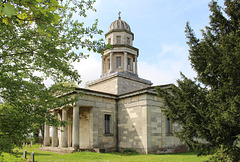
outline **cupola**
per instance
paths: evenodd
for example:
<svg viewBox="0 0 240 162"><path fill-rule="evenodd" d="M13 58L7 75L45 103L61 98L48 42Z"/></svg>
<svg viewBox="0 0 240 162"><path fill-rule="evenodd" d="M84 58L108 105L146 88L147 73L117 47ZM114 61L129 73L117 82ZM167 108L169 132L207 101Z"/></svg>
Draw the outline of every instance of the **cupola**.
<svg viewBox="0 0 240 162"><path fill-rule="evenodd" d="M105 34L106 44L111 44L112 48L105 50L102 56L102 73L101 78L90 83L88 85L90 89L110 93L117 94L121 94L125 93L142 88L151 86L152 83L149 81L138 77L137 69L137 63L139 52L138 48L133 47L134 34L131 32L131 28L126 22L121 19L120 15L120 11L118 19L111 23L107 33Z"/></svg>

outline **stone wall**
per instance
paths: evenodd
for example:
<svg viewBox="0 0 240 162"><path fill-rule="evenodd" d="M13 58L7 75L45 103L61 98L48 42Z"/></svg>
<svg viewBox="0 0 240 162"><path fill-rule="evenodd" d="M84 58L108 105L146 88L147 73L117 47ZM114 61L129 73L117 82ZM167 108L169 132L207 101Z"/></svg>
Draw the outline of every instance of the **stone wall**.
<svg viewBox="0 0 240 162"><path fill-rule="evenodd" d="M142 100L144 99L141 97L145 95L142 95L138 96L134 96L122 99L119 102L119 146L120 150L129 149L133 149L143 154L147 154L147 104L146 100Z"/></svg>
<svg viewBox="0 0 240 162"><path fill-rule="evenodd" d="M150 83L141 81L141 78L139 78L135 76L135 78L131 78L131 76L128 77L118 76L119 74L114 75L113 73L113 76L110 76L102 81L99 80L99 81L94 84L89 84L89 89L98 91L103 92L114 94L121 94L126 93L144 88L152 86L151 85L151 81ZM121 73L120 75L122 75ZM127 75L126 73L125 75Z"/></svg>
<svg viewBox="0 0 240 162"><path fill-rule="evenodd" d="M80 145L79 143L80 148L84 149L88 149L93 147L93 143L92 138L93 138L92 133L92 107L80 107L79 112L79 137Z"/></svg>
<svg viewBox="0 0 240 162"><path fill-rule="evenodd" d="M89 87L91 90L95 90L97 91L109 93L113 94L117 94L118 92L117 86L118 81L117 77L114 77L110 78L101 82L96 83L98 84L93 84L89 85Z"/></svg>
<svg viewBox="0 0 240 162"><path fill-rule="evenodd" d="M115 99L102 97L100 96L95 96L86 94L80 98L78 102L78 105L80 105L80 147L85 148L98 148L102 150L104 149L106 152L113 151L116 149L116 128L115 113L116 115L115 106ZM106 114L111 115L111 117L110 130L111 134L105 135L104 116ZM81 115L81 111L85 111L86 112Z"/></svg>
<svg viewBox="0 0 240 162"><path fill-rule="evenodd" d="M115 45L119 43L117 43L117 38L115 37L120 36L121 36L121 42L119 44L124 44L128 44L127 39L128 37L130 40L130 44L128 45L132 45L133 37L133 35L125 32L114 32L110 33L110 34L106 36L106 39L107 43L106 41L107 45L109 43L108 41L110 37L111 39L111 40L110 44Z"/></svg>
<svg viewBox="0 0 240 162"><path fill-rule="evenodd" d="M156 153L161 153L174 152L178 147L182 145L177 137L172 134L167 134L166 131L167 130L166 125L167 118L162 111L164 109L163 102L161 98L154 94L148 93L145 93L133 96L129 96L120 100L119 103L119 144L120 150L129 149L133 149L143 154ZM173 124L172 126L174 129L178 129L181 127L177 124Z"/></svg>
<svg viewBox="0 0 240 162"><path fill-rule="evenodd" d="M167 118L163 113L164 106L163 101L151 88L148 88L130 93L127 93L118 97L118 129L119 150L121 151L125 149L133 149L143 154L176 152L182 144L173 134L167 134ZM86 90L84 95L79 97L79 101L75 104L79 107L79 113L80 117L79 124L79 143L80 149L97 149L100 151L105 152L116 151L116 99L117 97L114 95ZM110 115L110 133L105 134L105 115ZM72 139L72 125L68 125L68 147L71 147ZM72 108L68 108L68 119L72 122ZM172 126L173 130L177 131L181 127L175 123ZM62 118L60 114L58 118ZM58 137L62 137L60 133Z"/></svg>
<svg viewBox="0 0 240 162"><path fill-rule="evenodd" d="M179 148L178 147L182 145L182 144L179 139L172 134L168 134L167 131L167 118L164 114L162 110L164 109L163 101L161 97L156 96L158 95L148 94L146 100L147 98L148 108L148 153L162 153L175 152L175 150ZM179 124L173 123L175 124L171 124L172 131L177 130L181 127L180 126Z"/></svg>
<svg viewBox="0 0 240 162"><path fill-rule="evenodd" d="M151 86L148 84L146 84L142 82L140 82L130 79L122 77L118 77L118 94L120 94L127 93L132 91L137 90Z"/></svg>

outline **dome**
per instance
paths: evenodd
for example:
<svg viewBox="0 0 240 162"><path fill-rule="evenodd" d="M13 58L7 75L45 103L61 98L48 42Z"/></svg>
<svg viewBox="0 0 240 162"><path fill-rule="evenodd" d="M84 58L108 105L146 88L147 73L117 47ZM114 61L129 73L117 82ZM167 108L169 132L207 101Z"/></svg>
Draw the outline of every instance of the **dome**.
<svg viewBox="0 0 240 162"><path fill-rule="evenodd" d="M113 22L110 26L108 32L109 32L115 29L121 30L125 30L131 32L130 26L125 22L126 21L121 20L120 16L119 19Z"/></svg>

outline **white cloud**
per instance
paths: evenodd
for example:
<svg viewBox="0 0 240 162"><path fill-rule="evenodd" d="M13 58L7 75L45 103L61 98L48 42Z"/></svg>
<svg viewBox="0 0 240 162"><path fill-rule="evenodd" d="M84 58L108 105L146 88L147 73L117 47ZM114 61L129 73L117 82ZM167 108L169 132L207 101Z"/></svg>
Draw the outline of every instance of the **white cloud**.
<svg viewBox="0 0 240 162"><path fill-rule="evenodd" d="M159 85L172 83L176 83L176 80L180 78L180 71L188 77L192 78L197 75L196 74L191 68L190 63L188 60L188 52L186 48L181 46L165 44L166 45L162 45L160 49L162 49L158 55L149 62L139 60L138 69L139 76L145 79L152 81L153 85Z"/></svg>
<svg viewBox="0 0 240 162"><path fill-rule="evenodd" d="M90 54L88 58L87 59L83 59L79 62L77 62L73 63L73 65L78 71L81 76L82 83L79 86L82 88L84 88L87 82L94 80L99 78L101 74L101 56L97 54Z"/></svg>
<svg viewBox="0 0 240 162"><path fill-rule="evenodd" d="M142 60L139 57L138 68L138 73L141 78L149 80L155 85L161 85L165 84L176 83L176 80L180 78L180 71L188 77L193 78L197 74L191 69L190 62L188 59L188 53L187 48L179 45L174 45L164 44L160 46L160 50L159 55L153 56L151 60ZM79 62L72 63L78 71L81 76L82 83L78 87L84 88L87 82L95 80L100 78L101 72L101 56L98 54L90 54L87 59L83 59ZM45 80L45 84L49 86L54 82L50 79L46 81Z"/></svg>
<svg viewBox="0 0 240 162"><path fill-rule="evenodd" d="M84 88L85 87L87 82L98 79L100 77L101 73L101 56L96 54L90 54L88 58L86 59L81 59L81 61L79 62L75 62L72 64L77 71L78 69L78 73L81 75L81 79L82 81L80 85L77 85L82 88ZM49 78L45 80L44 79L44 84L48 87L50 87L55 82L51 79ZM42 76L42 74L38 72L35 72L35 75L40 76Z"/></svg>
<svg viewBox="0 0 240 162"><path fill-rule="evenodd" d="M96 1L93 5L94 8L98 8L102 3L102 0L96 0Z"/></svg>

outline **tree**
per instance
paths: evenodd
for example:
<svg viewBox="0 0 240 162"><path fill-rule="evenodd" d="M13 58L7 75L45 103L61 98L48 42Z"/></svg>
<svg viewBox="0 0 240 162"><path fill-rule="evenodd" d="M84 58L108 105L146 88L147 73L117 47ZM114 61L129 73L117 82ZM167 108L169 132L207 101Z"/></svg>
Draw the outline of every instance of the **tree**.
<svg viewBox="0 0 240 162"><path fill-rule="evenodd" d="M90 27L85 26L83 21L86 16L87 10L95 10L93 7L94 0L83 1L71 0L1 0L0 7L0 96L3 100L4 104L0 106L0 155L2 151L11 152L15 145L20 146L23 139L28 136L34 126L46 122L52 125L60 125L54 116L48 113L49 109L61 106L74 101L67 98L56 96L56 92L60 92L65 93L71 91L71 87L58 83L71 82L80 83L80 76L71 64L73 61L80 61L81 58L86 57L83 53L78 51L81 48L101 53L103 48L103 44L102 40L97 40L92 37L103 32L97 29L97 21ZM47 88L43 81L48 78L50 78L58 85L51 88ZM83 22L79 22L74 16L81 20Z"/></svg>
<svg viewBox="0 0 240 162"><path fill-rule="evenodd" d="M163 97L166 106L168 107L165 112L168 117L174 122L179 122L182 126L182 130L175 133L181 139L191 148L199 150L201 154L211 154L215 153L222 156L225 160L229 158L234 161L240 161L239 153L240 149L235 143L240 133L240 11L240 0L225 0L225 9L219 6L217 1L213 0L209 5L211 13L210 18L210 26L207 26L202 32L202 39L197 39L189 24L186 25L186 36L188 40L189 50L189 59L193 68L197 73L197 77L193 80L186 77L182 74L183 80L177 80L177 86L173 85L171 89L163 90L158 89L159 95Z"/></svg>

